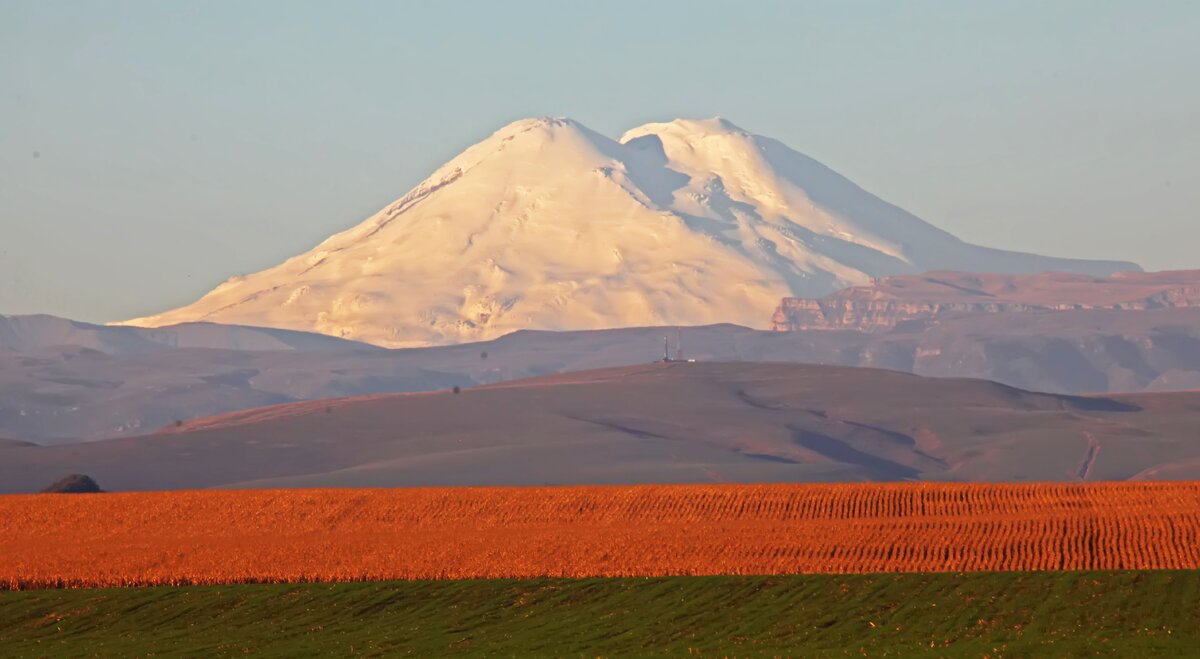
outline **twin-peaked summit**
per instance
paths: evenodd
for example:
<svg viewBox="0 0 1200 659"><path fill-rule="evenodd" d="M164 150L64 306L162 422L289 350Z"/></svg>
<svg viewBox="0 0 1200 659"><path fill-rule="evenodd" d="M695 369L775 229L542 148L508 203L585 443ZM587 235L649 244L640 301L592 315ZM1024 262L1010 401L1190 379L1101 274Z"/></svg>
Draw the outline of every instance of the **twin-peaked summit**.
<svg viewBox="0 0 1200 659"><path fill-rule="evenodd" d="M151 326L201 320L313 331L390 346L417 346L492 338L519 329L576 329L728 322L764 327L782 296L820 296L843 286L865 284L872 277L940 269L1022 273L1055 270L1100 274L1137 268L1133 264L1058 259L971 246L863 190L831 170L775 140L752 134L721 118L641 125L614 141L568 118L517 120L457 156L404 196L362 223L271 269L230 279L191 305L128 323Z"/></svg>

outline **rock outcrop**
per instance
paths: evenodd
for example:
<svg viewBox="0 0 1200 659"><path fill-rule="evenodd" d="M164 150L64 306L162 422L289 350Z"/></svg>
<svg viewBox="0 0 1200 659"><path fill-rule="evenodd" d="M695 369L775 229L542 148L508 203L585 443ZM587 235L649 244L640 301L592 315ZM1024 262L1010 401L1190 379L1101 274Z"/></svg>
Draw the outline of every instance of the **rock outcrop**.
<svg viewBox="0 0 1200 659"><path fill-rule="evenodd" d="M938 272L878 278L868 286L848 288L821 298L784 298L771 319L771 329L777 331L822 330L851 330L863 332L887 332L907 323L931 321L959 315L1064 311L1069 310L1143 310L1200 307L1200 271L1174 271L1153 273L1126 272L1104 277L1057 273L1047 273L1026 276L953 272Z"/></svg>

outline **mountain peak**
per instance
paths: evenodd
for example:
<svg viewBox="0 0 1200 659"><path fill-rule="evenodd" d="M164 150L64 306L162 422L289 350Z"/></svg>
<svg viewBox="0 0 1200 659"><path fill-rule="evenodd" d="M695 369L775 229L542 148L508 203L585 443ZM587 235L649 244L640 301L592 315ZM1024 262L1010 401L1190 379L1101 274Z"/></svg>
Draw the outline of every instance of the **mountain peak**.
<svg viewBox="0 0 1200 659"><path fill-rule="evenodd" d="M752 134L725 118L717 116L707 119L700 119L678 118L669 122L656 122L648 123L626 131L620 138L620 143L627 143L632 140L647 135L670 135L694 139L698 139L711 136L735 135L748 137Z"/></svg>
<svg viewBox="0 0 1200 659"><path fill-rule="evenodd" d="M555 116L544 116L540 117L531 117L515 120L495 131L490 139L509 139L528 132L539 130L549 131L578 129L583 128L581 124L567 117Z"/></svg>
<svg viewBox="0 0 1200 659"><path fill-rule="evenodd" d="M492 338L520 329L586 329L633 326L735 323L761 327L783 296L814 297L879 276L942 269L1030 272L1061 270L1104 274L1137 266L1046 258L971 246L866 192L829 169L774 140L754 135L719 117L648 124L629 131L617 142L563 116L515 120L457 156L402 197L352 229L336 234L313 249L262 272L230 279L192 305L128 323L149 326L208 321L312 331L394 347L451 343Z"/></svg>

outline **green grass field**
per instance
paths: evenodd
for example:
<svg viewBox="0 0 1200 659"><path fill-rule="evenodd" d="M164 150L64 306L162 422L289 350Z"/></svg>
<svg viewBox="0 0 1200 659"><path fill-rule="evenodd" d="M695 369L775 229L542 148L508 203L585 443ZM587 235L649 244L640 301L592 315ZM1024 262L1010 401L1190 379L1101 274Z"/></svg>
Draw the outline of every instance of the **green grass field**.
<svg viewBox="0 0 1200 659"><path fill-rule="evenodd" d="M1200 571L1181 572L1039 573L611 579L563 579L236 586L0 592L0 655L7 656L374 656L892 656L1175 656L1200 655Z"/></svg>

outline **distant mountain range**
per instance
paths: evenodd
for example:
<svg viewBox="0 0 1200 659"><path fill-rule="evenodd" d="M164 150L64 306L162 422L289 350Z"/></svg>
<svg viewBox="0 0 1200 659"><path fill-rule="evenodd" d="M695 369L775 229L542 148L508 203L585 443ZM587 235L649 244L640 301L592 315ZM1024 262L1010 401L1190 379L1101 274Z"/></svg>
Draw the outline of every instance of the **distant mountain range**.
<svg viewBox="0 0 1200 659"><path fill-rule="evenodd" d="M802 321L820 329L770 332L731 325L633 328L572 332L520 331L490 342L418 349L387 350L319 335L210 324L187 325L159 330L97 326L46 317L0 317L0 436L49 443L142 434L182 421L258 406L324 398L464 387L574 370L652 362L661 358L666 337L673 357L680 338L685 356L705 361L805 362L883 368L934 376L985 378L1026 389L1063 393L1200 389L1200 309L1174 305L1192 298L1182 294L1199 273L1163 273L1114 279L1049 276L1012 280L959 273L940 273L923 278L895 279L828 299L852 301L851 306L830 305L828 315ZM992 294L984 310L943 305L974 304L981 291L1012 289ZM1041 289L1051 281L1077 287L1068 298ZM1065 311L1026 308L1071 299ZM860 297L875 307L854 307Z"/></svg>
<svg viewBox="0 0 1200 659"><path fill-rule="evenodd" d="M383 487L437 485L552 485L610 483L951 480L970 481L1057 481L1200 478L1200 440L1194 431L1200 414L1200 392L1084 397L1032 393L986 381L925 378L895 372L810 365L673 362L577 372L461 390L306 402L263 408L185 423L164 433L62 446L0 446L0 492L33 492L70 473L88 474L110 491L220 487Z"/></svg>
<svg viewBox="0 0 1200 659"><path fill-rule="evenodd" d="M970 245L866 191L821 164L774 139L750 133L721 118L646 124L613 141L568 118L517 120L451 160L407 194L357 226L333 236L311 250L261 272L231 278L192 305L128 322L149 327L201 321L303 330L393 347L427 346L491 339L521 329L573 330L664 325L697 325L728 322L762 329L781 298L819 296L881 276L949 269L1012 273L1060 271L1102 275L1139 268L1133 263L1058 259Z"/></svg>

